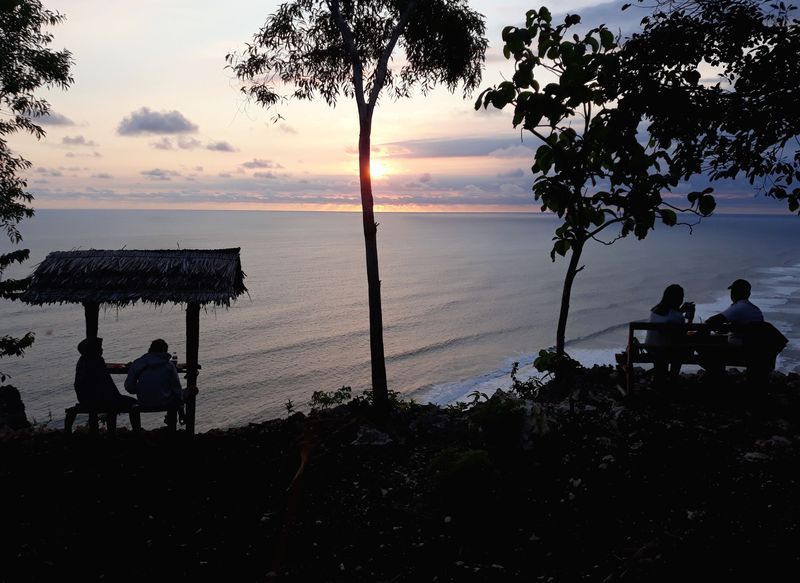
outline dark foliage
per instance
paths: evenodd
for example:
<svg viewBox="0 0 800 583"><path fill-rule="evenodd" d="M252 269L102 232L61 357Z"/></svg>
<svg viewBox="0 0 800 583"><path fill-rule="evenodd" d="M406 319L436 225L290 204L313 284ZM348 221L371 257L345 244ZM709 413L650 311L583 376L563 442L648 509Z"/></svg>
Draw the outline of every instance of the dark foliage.
<svg viewBox="0 0 800 583"><path fill-rule="evenodd" d="M520 128L539 143L532 168L534 198L542 203L542 211L554 212L563 221L555 232L551 256L571 254L565 278L556 341L557 352L563 355L571 289L585 244L592 239L608 244L631 233L641 240L659 221L670 227L678 224L680 211L704 216L713 212L715 201L708 191L689 193L686 208L676 207L677 198L668 198L669 191L678 185L681 173L674 164L668 141L649 140L639 132L645 113L628 105L626 89L619 81L621 54L613 33L602 25L581 36L569 30L581 22L578 15L567 15L563 23L555 25L549 10L544 8L528 11L524 27L508 26L503 30L504 54L516 62L512 79L482 93L475 106L502 108L513 104L513 125ZM599 239L600 234L613 225L619 229L610 242Z"/></svg>
<svg viewBox="0 0 800 583"><path fill-rule="evenodd" d="M670 1L660 0L654 13L642 20L642 30L626 41L621 55L619 82L627 101L652 121L648 131L661 143L673 145L675 162L685 177L705 172L714 180L744 176L762 193L786 202L791 212L800 212L800 189L795 185L800 178L800 99L796 87L800 72L800 25L795 7L786 3L761 0L729 0L712 2L697 0ZM710 65L715 69L715 78L702 79L701 68Z"/></svg>
<svg viewBox="0 0 800 583"><path fill-rule="evenodd" d="M13 244L19 244L23 239L17 227L21 221L34 215L30 205L34 197L26 191L26 181L20 174L31 166L30 162L10 150L6 137L21 131L42 139L45 133L35 120L49 112L49 102L35 96L35 91L42 87L58 87L65 89L73 82L69 72L72 61L70 51L54 51L48 47L53 37L44 28L61 23L63 15L45 9L38 0L3 0L0 4L0 227ZM26 288L27 280L2 280L2 272L13 263L19 263L28 258L28 250L16 250L6 254L0 254L0 298L13 299ZM20 339L4 335L0 340L0 357L11 355L19 356L33 343L33 335L29 333Z"/></svg>
<svg viewBox="0 0 800 583"><path fill-rule="evenodd" d="M237 77L249 83L241 90L261 104L270 107L287 98L312 99L319 95L331 106L343 96L374 104L383 88L397 97L408 97L416 85L425 91L440 83L452 90L463 84L465 92L473 90L480 81L483 57L487 45L482 16L469 9L463 0L438 0L423 2L415 0L344 0L340 1L298 0L281 4L275 14L271 15L243 54L229 54L226 58ZM404 64L395 69L388 65L396 43L405 56ZM337 21L337 12L345 22L345 33ZM293 88L289 94L279 93L283 85Z"/></svg>
<svg viewBox="0 0 800 583"><path fill-rule="evenodd" d="M499 394L463 413L426 406L391 413L384 444L365 444L358 436L376 429L358 415L362 407L344 407L226 431L211 431L188 440L156 430L136 438L123 429L114 439L77 432L68 440L57 430L0 439L4 526L12 534L0 549L1 579L41 582L79 571L85 580L228 580L233 572L237 581L419 582L598 581L619 582L738 579L783 580L800 558L799 536L800 376L777 376L756 392L745 391L743 375L731 375L729 383L714 390L696 377L685 377L663 394L642 386L637 397L622 401L610 368L587 370L570 390L573 409L565 401L530 403Z"/></svg>

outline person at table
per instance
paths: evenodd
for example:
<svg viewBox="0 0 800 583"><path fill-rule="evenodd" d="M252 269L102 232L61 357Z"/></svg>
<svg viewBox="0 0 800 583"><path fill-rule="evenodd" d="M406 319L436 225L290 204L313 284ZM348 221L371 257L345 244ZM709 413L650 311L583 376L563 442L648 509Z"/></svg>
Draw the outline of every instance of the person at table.
<svg viewBox="0 0 800 583"><path fill-rule="evenodd" d="M80 354L76 367L74 386L78 400L80 404L98 410L108 409L125 410L136 404L136 399L121 394L107 369L103 356L102 338L86 338L79 343L77 347Z"/></svg>
<svg viewBox="0 0 800 583"><path fill-rule="evenodd" d="M164 421L170 429L175 429L177 424L177 417L182 408L182 390L176 366L171 361L167 343L162 339L157 339L152 341L148 352L133 362L130 367L125 383L125 388L128 392L136 395L139 403L145 407L162 408L168 411Z"/></svg>
<svg viewBox="0 0 800 583"><path fill-rule="evenodd" d="M746 324L754 322L764 322L764 318L760 309L749 300L751 293L751 285L747 280L741 279L736 279L728 288L730 291L731 305L720 313L710 317L706 321L706 323L713 326L727 323L736 324ZM744 345L744 337L740 334L734 331L729 335L728 340L729 344L740 346Z"/></svg>
<svg viewBox="0 0 800 583"><path fill-rule="evenodd" d="M654 372L658 380L663 379L668 371L675 377L679 374L681 366L680 358L681 354L680 348L674 346L682 341L684 337L657 330L648 330L645 341L648 346L647 350L654 358ZM695 307L693 303L684 301L684 290L679 284L671 284L664 291L660 302L651 309L649 322L661 324L681 324L692 323L695 313Z"/></svg>
<svg viewBox="0 0 800 583"><path fill-rule="evenodd" d="M788 340L777 328L765 321L762 311L750 301L751 285L747 280L738 279L729 286L731 305L720 313L710 317L706 322L713 326L732 324L733 328L728 335L726 352L722 355L711 351L704 360L703 367L713 376L718 377L725 367L723 357L743 361L751 361L747 367L747 378L750 385L760 385L767 381L768 374L774 369L777 356L787 346Z"/></svg>

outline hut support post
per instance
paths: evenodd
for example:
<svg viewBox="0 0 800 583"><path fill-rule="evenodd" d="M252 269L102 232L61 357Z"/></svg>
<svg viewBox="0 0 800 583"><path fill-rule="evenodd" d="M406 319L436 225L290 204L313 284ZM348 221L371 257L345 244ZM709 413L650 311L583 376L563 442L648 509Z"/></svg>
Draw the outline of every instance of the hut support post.
<svg viewBox="0 0 800 583"><path fill-rule="evenodd" d="M86 338L98 338L99 307L99 303L91 302L85 302L83 303L85 314L86 334Z"/></svg>
<svg viewBox="0 0 800 583"><path fill-rule="evenodd" d="M186 314L186 358L187 368L186 377L187 381L186 385L187 389L186 410L186 429L190 434L194 434L195 422L195 412L197 387L198 367L199 337L199 317L200 307L198 303L194 302L187 303Z"/></svg>

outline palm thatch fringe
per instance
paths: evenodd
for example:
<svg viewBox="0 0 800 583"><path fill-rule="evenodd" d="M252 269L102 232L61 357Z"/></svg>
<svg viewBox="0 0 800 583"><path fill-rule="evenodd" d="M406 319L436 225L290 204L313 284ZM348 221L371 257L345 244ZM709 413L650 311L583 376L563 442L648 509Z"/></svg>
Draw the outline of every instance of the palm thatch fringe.
<svg viewBox="0 0 800 583"><path fill-rule="evenodd" d="M239 254L240 248L204 250L191 249L173 250L80 250L51 252L37 267L31 277L31 283L19 299L30 304L71 303L100 303L124 306L141 301L154 304L185 303L211 304L228 307L239 296L247 292Z"/></svg>

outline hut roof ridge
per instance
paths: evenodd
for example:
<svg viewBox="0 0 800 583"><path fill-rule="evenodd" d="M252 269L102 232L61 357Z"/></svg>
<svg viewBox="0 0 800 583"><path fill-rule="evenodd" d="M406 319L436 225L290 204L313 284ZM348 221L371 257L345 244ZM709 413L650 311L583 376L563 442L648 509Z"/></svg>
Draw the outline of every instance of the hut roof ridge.
<svg viewBox="0 0 800 583"><path fill-rule="evenodd" d="M247 290L243 281L246 276L241 269L240 247L215 249L79 249L51 252L37 267L31 277L31 284L19 299L30 304L65 303L103 303L123 306L140 301L158 304L171 303L192 303L228 306Z"/></svg>

